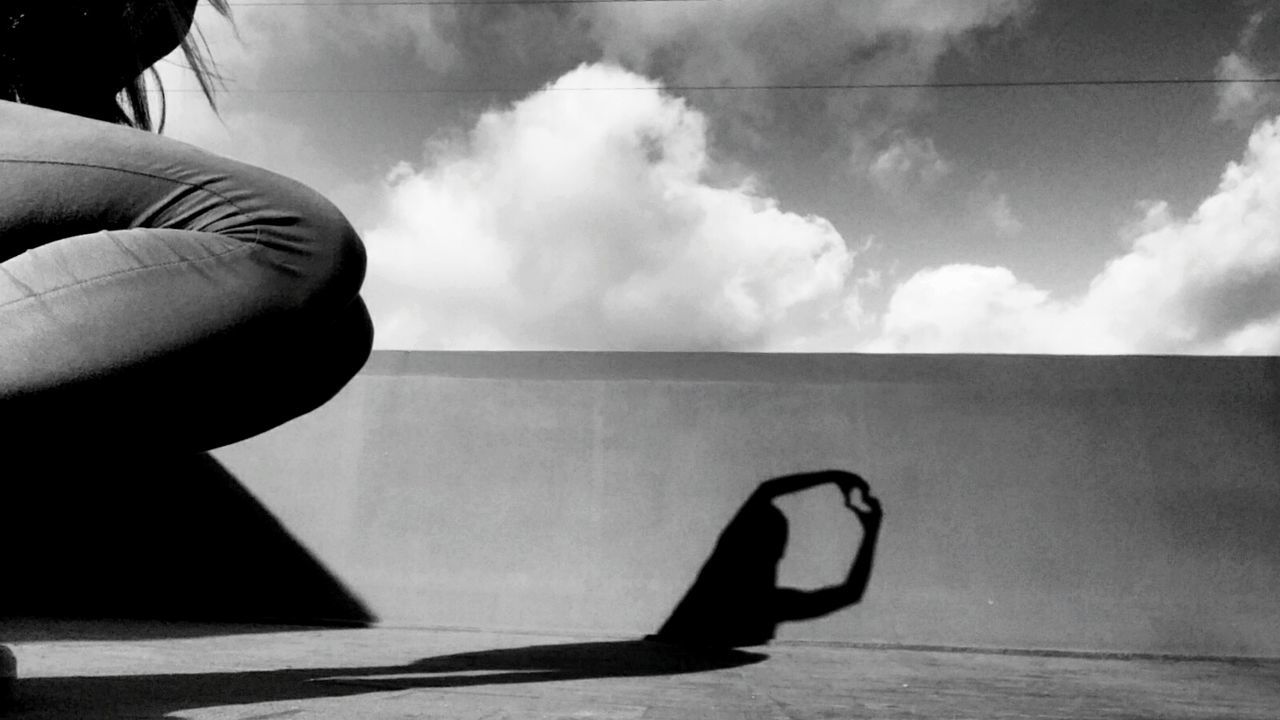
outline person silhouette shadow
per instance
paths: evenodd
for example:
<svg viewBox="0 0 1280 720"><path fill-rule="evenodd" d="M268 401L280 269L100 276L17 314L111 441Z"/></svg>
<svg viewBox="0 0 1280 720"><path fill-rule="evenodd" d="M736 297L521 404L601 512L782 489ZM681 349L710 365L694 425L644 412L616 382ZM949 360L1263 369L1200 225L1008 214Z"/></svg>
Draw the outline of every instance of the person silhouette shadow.
<svg viewBox="0 0 1280 720"><path fill-rule="evenodd" d="M868 483L857 474L836 470L784 476L761 483L722 532L713 551L691 587L659 630L645 639L678 644L717 647L740 647L764 644L772 640L780 623L821 617L861 601L868 583L883 513L879 501L871 495ZM774 505L774 499L829 483L836 485L845 497L845 504L861 522L864 535L844 583L812 591L777 587L778 568L788 541L788 523L785 514ZM854 500L855 493L861 494L861 506Z"/></svg>

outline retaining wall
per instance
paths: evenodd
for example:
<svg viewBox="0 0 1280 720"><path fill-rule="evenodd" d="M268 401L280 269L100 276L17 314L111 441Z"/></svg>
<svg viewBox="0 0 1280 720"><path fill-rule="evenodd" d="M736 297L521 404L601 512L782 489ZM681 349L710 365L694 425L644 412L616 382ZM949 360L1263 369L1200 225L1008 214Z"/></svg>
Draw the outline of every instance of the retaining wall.
<svg viewBox="0 0 1280 720"><path fill-rule="evenodd" d="M1105 651L1280 656L1280 358L1224 358L380 352L332 403L279 429L213 454L385 624L636 634L655 631L689 587L728 521L760 482L785 474L830 468L854 470L868 479L887 511L869 590L861 603L816 620L781 625L778 639ZM860 541L860 528L834 488L825 486L778 501L790 522L790 539L778 584L809 589L841 581Z"/></svg>

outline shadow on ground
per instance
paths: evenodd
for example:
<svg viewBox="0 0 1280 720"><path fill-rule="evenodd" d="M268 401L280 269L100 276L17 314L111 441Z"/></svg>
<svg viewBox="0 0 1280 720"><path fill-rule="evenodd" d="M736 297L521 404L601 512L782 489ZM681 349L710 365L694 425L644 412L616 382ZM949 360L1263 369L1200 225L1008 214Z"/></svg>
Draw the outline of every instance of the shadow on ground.
<svg viewBox="0 0 1280 720"><path fill-rule="evenodd" d="M0 592L0 617L175 620L214 623L365 626L374 619L368 609L279 523L218 461L208 454L159 455L148 452L101 454L67 452L67 457L25 456L18 448L0 490L0 505L15 510L5 514L5 534L15 543L6 557L4 592ZM108 626L125 639L142 626L120 623ZM201 632L220 634L244 631L230 626L207 625ZM67 639L65 623L49 627L48 639ZM40 639L35 625L27 623L24 640ZM153 638L158 626L151 622L148 631Z"/></svg>
<svg viewBox="0 0 1280 720"><path fill-rule="evenodd" d="M278 623L151 621L143 619L107 619L30 617L0 618L0 643L90 642L170 640L282 633L341 631L345 629L343 625L301 625L297 623Z"/></svg>
<svg viewBox="0 0 1280 720"><path fill-rule="evenodd" d="M336 697L410 689L451 688L589 679L669 675L716 670L757 663L767 658L764 654L734 650L690 649L658 642L636 640L544 645L463 653L433 657L398 666L292 669L263 671L94 677L29 678L20 681L18 703L11 717L36 718L106 716L158 716L177 711L219 706Z"/></svg>

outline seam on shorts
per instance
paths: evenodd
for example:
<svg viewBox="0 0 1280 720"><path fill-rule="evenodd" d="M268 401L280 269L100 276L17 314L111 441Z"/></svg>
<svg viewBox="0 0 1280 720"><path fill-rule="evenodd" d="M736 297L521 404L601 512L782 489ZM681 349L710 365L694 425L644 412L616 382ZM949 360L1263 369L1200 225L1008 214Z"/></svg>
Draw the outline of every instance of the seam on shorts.
<svg viewBox="0 0 1280 720"><path fill-rule="evenodd" d="M23 163L87 168L118 172L158 180L188 187L213 195L232 208L247 220L251 218L250 214L224 194L216 190L200 184L144 171L86 162L63 160L52 160L9 156L0 158L0 163ZM255 226L252 240L248 241L255 245L261 245L260 237L261 229Z"/></svg>
<svg viewBox="0 0 1280 720"><path fill-rule="evenodd" d="M185 264L191 265L224 257L233 253L252 250L256 247L247 243L233 248L199 258L177 260L141 267L130 268L83 280L68 285L64 285L36 294L18 298L0 304L0 311L23 302L44 299L62 292L126 275Z"/></svg>

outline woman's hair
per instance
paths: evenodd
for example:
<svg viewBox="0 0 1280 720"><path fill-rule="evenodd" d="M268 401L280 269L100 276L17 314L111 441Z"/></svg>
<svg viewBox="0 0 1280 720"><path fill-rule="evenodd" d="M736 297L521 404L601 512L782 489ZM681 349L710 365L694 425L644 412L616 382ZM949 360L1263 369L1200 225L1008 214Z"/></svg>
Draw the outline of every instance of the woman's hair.
<svg viewBox="0 0 1280 720"><path fill-rule="evenodd" d="M134 127L150 131L163 132L166 115L166 103L163 85L158 72L153 65L133 79L120 91L117 102L121 105L121 121ZM199 27L192 23L179 42L179 47L186 59L188 69L193 73L205 97L216 113L217 106L214 96L214 83L220 80L213 62L209 57L207 44ZM160 105L160 116L158 125L154 123L148 101L148 74L154 82ZM176 31L184 32L184 21L171 0L159 0L167 6ZM206 0L214 9L230 21L230 9L227 0Z"/></svg>
<svg viewBox="0 0 1280 720"><path fill-rule="evenodd" d="M200 0L0 0L0 98L149 130L163 130L166 98L155 63L180 47L204 95L216 111L214 87L219 78L208 55L208 47L193 20ZM158 125L153 120L149 98L153 83L161 112ZM206 0L218 12L230 21L230 7L227 0Z"/></svg>

